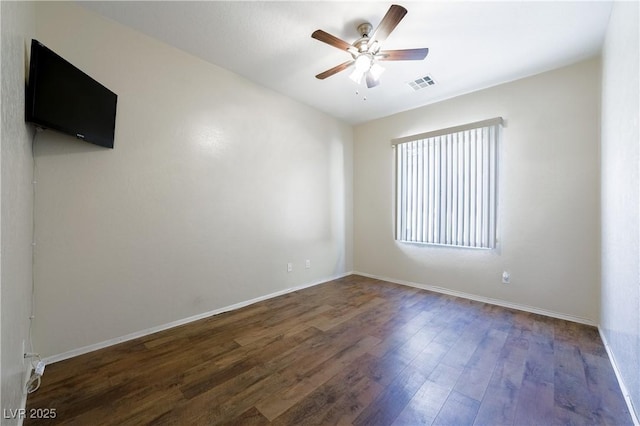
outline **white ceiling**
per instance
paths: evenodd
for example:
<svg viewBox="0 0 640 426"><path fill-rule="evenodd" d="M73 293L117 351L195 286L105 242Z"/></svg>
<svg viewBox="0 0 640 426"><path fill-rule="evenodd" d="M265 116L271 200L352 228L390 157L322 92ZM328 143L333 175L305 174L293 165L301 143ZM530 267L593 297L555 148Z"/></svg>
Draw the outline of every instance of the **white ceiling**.
<svg viewBox="0 0 640 426"><path fill-rule="evenodd" d="M383 45L384 50L427 47L431 50L424 61L382 62L385 68L380 85L371 89L357 85L348 78L350 71L344 71L324 80L315 79L315 75L349 59L349 54L309 37L314 30L322 29L350 43L359 37L355 26L368 20L375 28L390 6L391 2L345 2L313 1L309 2L207 1L130 1L126 2L98 1L81 2L85 7L274 90L353 124L363 122L552 69L593 56L600 51L611 9L611 2L542 2L538 1L486 2L416 2L404 1L398 2L409 11ZM438 84L415 92L406 83L429 74Z"/></svg>

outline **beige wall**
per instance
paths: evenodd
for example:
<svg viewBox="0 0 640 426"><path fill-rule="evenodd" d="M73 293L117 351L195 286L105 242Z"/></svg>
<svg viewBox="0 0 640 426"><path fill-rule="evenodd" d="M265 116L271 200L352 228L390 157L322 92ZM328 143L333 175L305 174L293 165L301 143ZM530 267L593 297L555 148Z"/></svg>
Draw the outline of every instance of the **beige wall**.
<svg viewBox="0 0 640 426"><path fill-rule="evenodd" d="M103 18L72 3L41 3L37 6L37 35L40 41L118 94L115 150L103 149L48 130L39 138L36 151L39 187L36 209L38 247L36 265L37 278L35 339L43 356L56 355L207 312L289 288L328 279L351 270L351 201L352 127L252 83L236 75ZM287 262L294 262L294 272L287 273ZM311 259L311 269L304 269L304 260Z"/></svg>
<svg viewBox="0 0 640 426"><path fill-rule="evenodd" d="M430 286L532 308L593 323L598 321L599 269L599 60L593 59L571 66L366 123L355 128L354 153L354 269L371 275ZM393 152L390 139L486 119L500 115L506 120L499 163L498 250L489 251L414 245L396 242L393 236ZM501 275L504 270L511 272L511 285L501 284Z"/></svg>
<svg viewBox="0 0 640 426"><path fill-rule="evenodd" d="M602 121L602 279L602 330L635 408L636 416L640 417L640 376L638 370L640 363L640 177L640 135L638 124L640 113L640 81L639 4L616 2L613 8L603 50Z"/></svg>
<svg viewBox="0 0 640 426"><path fill-rule="evenodd" d="M28 338L29 317L31 310L32 255L32 166L31 143L33 129L24 122L24 90L28 47L34 31L35 20L33 3L1 1L0 5L1 25L1 94L0 156L1 160L0 220L1 248L0 252L1 316L1 408L8 410L21 408L25 398L23 391L26 367L22 353L24 343L29 351ZM1 419L2 425L17 424L18 419Z"/></svg>

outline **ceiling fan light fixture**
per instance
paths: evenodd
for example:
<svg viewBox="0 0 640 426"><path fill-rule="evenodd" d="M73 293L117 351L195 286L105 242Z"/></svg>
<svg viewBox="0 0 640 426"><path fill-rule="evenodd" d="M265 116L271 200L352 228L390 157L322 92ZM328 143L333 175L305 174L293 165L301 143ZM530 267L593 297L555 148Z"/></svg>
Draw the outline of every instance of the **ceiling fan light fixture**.
<svg viewBox="0 0 640 426"><path fill-rule="evenodd" d="M385 68L380 65L379 64L374 62L371 66L370 70L369 71L372 76L375 80L378 80L381 75L385 70Z"/></svg>
<svg viewBox="0 0 640 426"><path fill-rule="evenodd" d="M372 55L367 53L362 53L355 58L354 71L351 73L350 78L352 80L357 84L361 84L363 77L368 73L370 73L377 79L381 73L385 69L375 63Z"/></svg>
<svg viewBox="0 0 640 426"><path fill-rule="evenodd" d="M355 62L355 69L361 73L365 73L369 71L372 66L373 62L373 59L371 55L367 54L361 54L356 57Z"/></svg>
<svg viewBox="0 0 640 426"><path fill-rule="evenodd" d="M360 71L356 68L350 75L349 78L357 84L360 85L365 74L365 72Z"/></svg>

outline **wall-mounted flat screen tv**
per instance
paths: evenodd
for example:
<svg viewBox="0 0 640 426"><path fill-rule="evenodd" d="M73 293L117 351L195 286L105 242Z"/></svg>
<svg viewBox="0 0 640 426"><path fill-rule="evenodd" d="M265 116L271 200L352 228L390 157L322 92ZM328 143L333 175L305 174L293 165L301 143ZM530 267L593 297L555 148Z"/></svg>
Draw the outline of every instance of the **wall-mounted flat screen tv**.
<svg viewBox="0 0 640 426"><path fill-rule="evenodd" d="M117 95L36 40L32 40L30 65L26 99L26 121L33 123L40 127L53 129L65 133L94 144L110 148L114 147Z"/></svg>

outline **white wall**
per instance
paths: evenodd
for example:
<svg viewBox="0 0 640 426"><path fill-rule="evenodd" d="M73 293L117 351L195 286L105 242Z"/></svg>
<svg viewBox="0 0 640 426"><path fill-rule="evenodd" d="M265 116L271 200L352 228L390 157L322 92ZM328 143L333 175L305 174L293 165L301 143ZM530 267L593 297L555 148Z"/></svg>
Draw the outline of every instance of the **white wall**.
<svg viewBox="0 0 640 426"><path fill-rule="evenodd" d="M599 85L599 60L593 59L570 66L363 124L355 128L354 151L354 269L367 274L441 288L533 308L597 324L599 296ZM390 139L486 119L501 116L506 120L499 167L499 250L489 251L414 245L395 242L393 234L393 152ZM511 272L511 285L501 284L502 270Z"/></svg>
<svg viewBox="0 0 640 426"><path fill-rule="evenodd" d="M32 166L31 143L33 129L24 123L24 92L28 46L34 31L35 20L33 3L1 1L0 5L1 25L1 92L0 187L1 210L0 221L1 247L0 251L1 315L1 408L8 410L21 408L25 397L23 391L25 366L23 362L23 342L28 341L29 316L31 311L32 244ZM2 419L2 424L18 424L17 419Z"/></svg>
<svg viewBox="0 0 640 426"><path fill-rule="evenodd" d="M603 50L602 79L602 215L602 278L601 327L635 408L636 416L640 417L640 282L640 202L639 153L640 135L638 125L640 110L639 4L635 2L625 3L616 1L613 8Z"/></svg>
<svg viewBox="0 0 640 426"><path fill-rule="evenodd" d="M37 7L37 35L40 41L118 94L115 150L101 148L49 131L40 136L36 148L38 189L36 208L37 236L35 337L41 354L51 356L175 321L299 285L328 279L351 270L351 196L352 127L185 53L115 23L74 4L42 2ZM311 259L312 269L304 269L304 259ZM294 262L294 272L287 273L287 262Z"/></svg>

